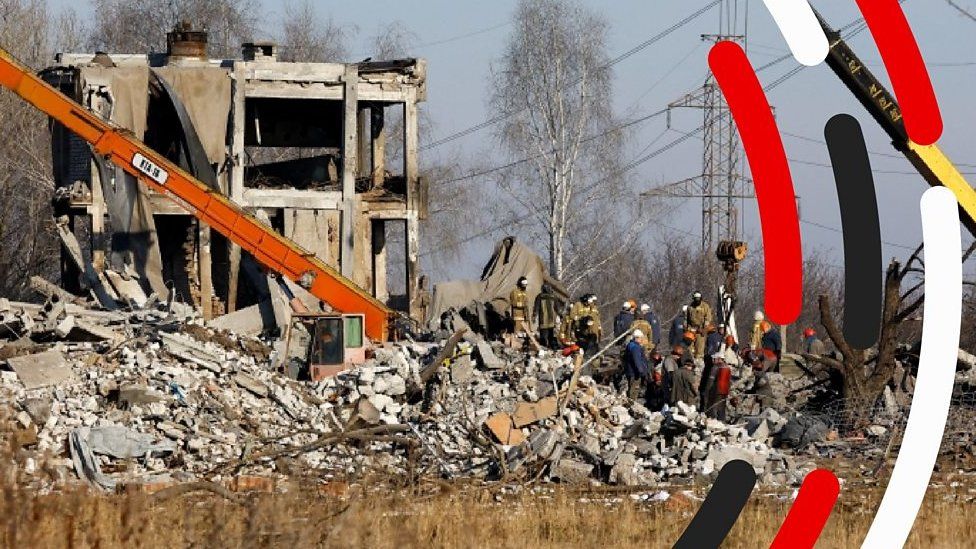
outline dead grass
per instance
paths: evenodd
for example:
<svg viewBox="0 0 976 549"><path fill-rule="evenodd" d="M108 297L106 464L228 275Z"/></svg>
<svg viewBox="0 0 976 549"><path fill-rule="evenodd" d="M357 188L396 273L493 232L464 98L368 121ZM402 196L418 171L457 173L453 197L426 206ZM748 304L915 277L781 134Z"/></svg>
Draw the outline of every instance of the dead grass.
<svg viewBox="0 0 976 549"><path fill-rule="evenodd" d="M136 547L151 548L192 547L582 547L668 547L676 540L699 504L677 495L665 504L636 503L626 494L584 494L562 489L515 495L501 493L498 487L449 486L432 484L424 488L351 490L341 497L295 485L285 494L253 494L236 503L212 494L188 494L157 502L144 494L95 495L83 490L40 496L8 485L0 494L0 544L4 547ZM971 517L973 503L962 502L965 493L940 491L927 499L910 541L909 547L972 547L976 534ZM755 495L724 546L748 548L769 545L788 508L788 503L769 497ZM819 547L850 547L858 545L866 531L877 499L846 492L828 525Z"/></svg>

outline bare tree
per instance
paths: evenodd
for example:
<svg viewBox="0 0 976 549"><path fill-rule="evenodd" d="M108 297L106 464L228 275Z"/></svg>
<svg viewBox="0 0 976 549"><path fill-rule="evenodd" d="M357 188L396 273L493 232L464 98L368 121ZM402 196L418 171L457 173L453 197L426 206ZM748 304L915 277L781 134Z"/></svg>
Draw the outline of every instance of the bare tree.
<svg viewBox="0 0 976 549"><path fill-rule="evenodd" d="M156 0L92 0L92 10L97 16L91 30L90 47L118 53L164 52L166 47L166 33L172 30L177 23L184 21L191 23L196 29L205 29L209 34L208 54L214 57L234 57L239 55L241 43L251 40L256 32L260 6L256 0L174 0L163 2Z"/></svg>
<svg viewBox="0 0 976 549"><path fill-rule="evenodd" d="M330 16L323 19L308 0L304 0L296 4L287 1L284 5L281 34L279 40L282 50L282 60L294 62L341 62L348 57L347 41L354 29L340 25Z"/></svg>
<svg viewBox="0 0 976 549"><path fill-rule="evenodd" d="M914 320L924 305L923 280L924 264L921 258L922 246L919 246L904 265L893 258L885 274L882 314L878 344L872 349L856 349L848 342L839 328L828 295L821 295L819 299L820 317L829 338L836 346L841 355L840 359L803 355L807 359L822 363L839 371L843 377L843 397L854 404L848 407L848 423L854 428L862 426L867 420L871 405L877 401L886 386L890 383L898 365L901 344L906 334L906 321ZM976 250L976 244L964 253L964 261L970 257ZM907 282L911 283L910 287L904 288Z"/></svg>
<svg viewBox="0 0 976 549"><path fill-rule="evenodd" d="M0 95L0 118L3 122L3 130L0 134L0 297L28 298L26 283L31 275L57 276L58 252L50 203L53 190L53 179L46 117L12 94L3 91ZM0 43L12 54L32 68L39 69L47 63L51 55L48 28L49 15L44 0L0 0Z"/></svg>
<svg viewBox="0 0 976 549"><path fill-rule="evenodd" d="M611 73L606 47L608 24L603 17L584 8L577 0L521 0L514 16L514 29L492 81L491 108L505 118L498 137L512 155L520 157L531 155L531 161L519 165L498 184L510 200L510 209L531 220L538 237L545 238L551 274L573 286L582 282L587 272L606 264L609 248L605 236L622 231L614 220L630 219L629 212L607 210L607 204L625 205L632 201L621 195L619 171L613 166L619 158L619 137L613 130ZM627 242L615 243L618 251Z"/></svg>

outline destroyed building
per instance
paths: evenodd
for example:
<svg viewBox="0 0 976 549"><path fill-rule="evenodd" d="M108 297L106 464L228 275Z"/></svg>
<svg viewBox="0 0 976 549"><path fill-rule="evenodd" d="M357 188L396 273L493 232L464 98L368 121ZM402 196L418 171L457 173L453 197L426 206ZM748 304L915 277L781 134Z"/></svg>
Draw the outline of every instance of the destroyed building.
<svg viewBox="0 0 976 549"><path fill-rule="evenodd" d="M418 58L357 64L279 62L276 44L259 42L242 45L242 59L208 59L206 34L182 24L167 36L167 53L61 53L42 78L90 110L124 128L211 187L215 188L393 308L419 318L418 223L426 216L426 190L418 169L418 104L426 99L426 62ZM90 146L60 125L54 123L52 143L56 189L55 214L63 243L62 278L65 288L79 295L86 287L111 294L135 278L146 294L170 295L199 307L207 319L262 301L268 293L266 277L242 249L197 220L169 197L150 191L123 170L93 155ZM404 250L390 250L395 240Z"/></svg>

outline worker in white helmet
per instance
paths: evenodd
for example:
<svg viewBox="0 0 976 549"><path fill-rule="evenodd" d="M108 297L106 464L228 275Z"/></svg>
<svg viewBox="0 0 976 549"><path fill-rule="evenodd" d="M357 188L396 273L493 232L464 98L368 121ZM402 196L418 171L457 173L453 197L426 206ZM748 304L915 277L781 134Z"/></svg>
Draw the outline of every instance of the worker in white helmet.
<svg viewBox="0 0 976 549"><path fill-rule="evenodd" d="M617 338L624 334L632 325L635 317L632 304L629 300L623 303L621 310L614 319L614 338Z"/></svg>
<svg viewBox="0 0 976 549"><path fill-rule="evenodd" d="M751 333L750 344L750 348L754 350L761 348L761 344L763 333L762 324L765 320L765 314L760 310L756 310L754 316L754 322Z"/></svg>
<svg viewBox="0 0 976 549"><path fill-rule="evenodd" d="M644 399L646 391L647 382L650 372L646 354L644 348L648 343L646 335L640 330L633 330L632 337L625 348L624 361L624 373L627 383L627 394L630 399L637 401Z"/></svg>
<svg viewBox="0 0 976 549"><path fill-rule="evenodd" d="M706 327L713 322L712 310L708 303L703 301L701 292L695 291L692 295L691 303L686 311L686 330L689 330L696 334L693 356L697 360L703 360L704 356L706 335L707 335Z"/></svg>

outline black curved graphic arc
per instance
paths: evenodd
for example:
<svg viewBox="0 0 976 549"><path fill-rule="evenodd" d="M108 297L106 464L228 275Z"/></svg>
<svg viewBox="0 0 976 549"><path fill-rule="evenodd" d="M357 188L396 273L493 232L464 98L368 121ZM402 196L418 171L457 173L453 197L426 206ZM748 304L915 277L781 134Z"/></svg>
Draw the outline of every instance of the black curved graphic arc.
<svg viewBox="0 0 976 549"><path fill-rule="evenodd" d="M698 511L673 547L677 549L701 549L718 548L727 536L748 500L756 483L756 476L752 465L742 460L734 460L727 463L721 470L719 475Z"/></svg>
<svg viewBox="0 0 976 549"><path fill-rule="evenodd" d="M882 249L877 199L869 157L860 124L854 117L846 114L840 114L831 118L825 126L825 136L832 164L841 212L845 262L845 302L843 328L844 336L853 347L861 349L871 348L877 341L879 336L882 302Z"/></svg>

